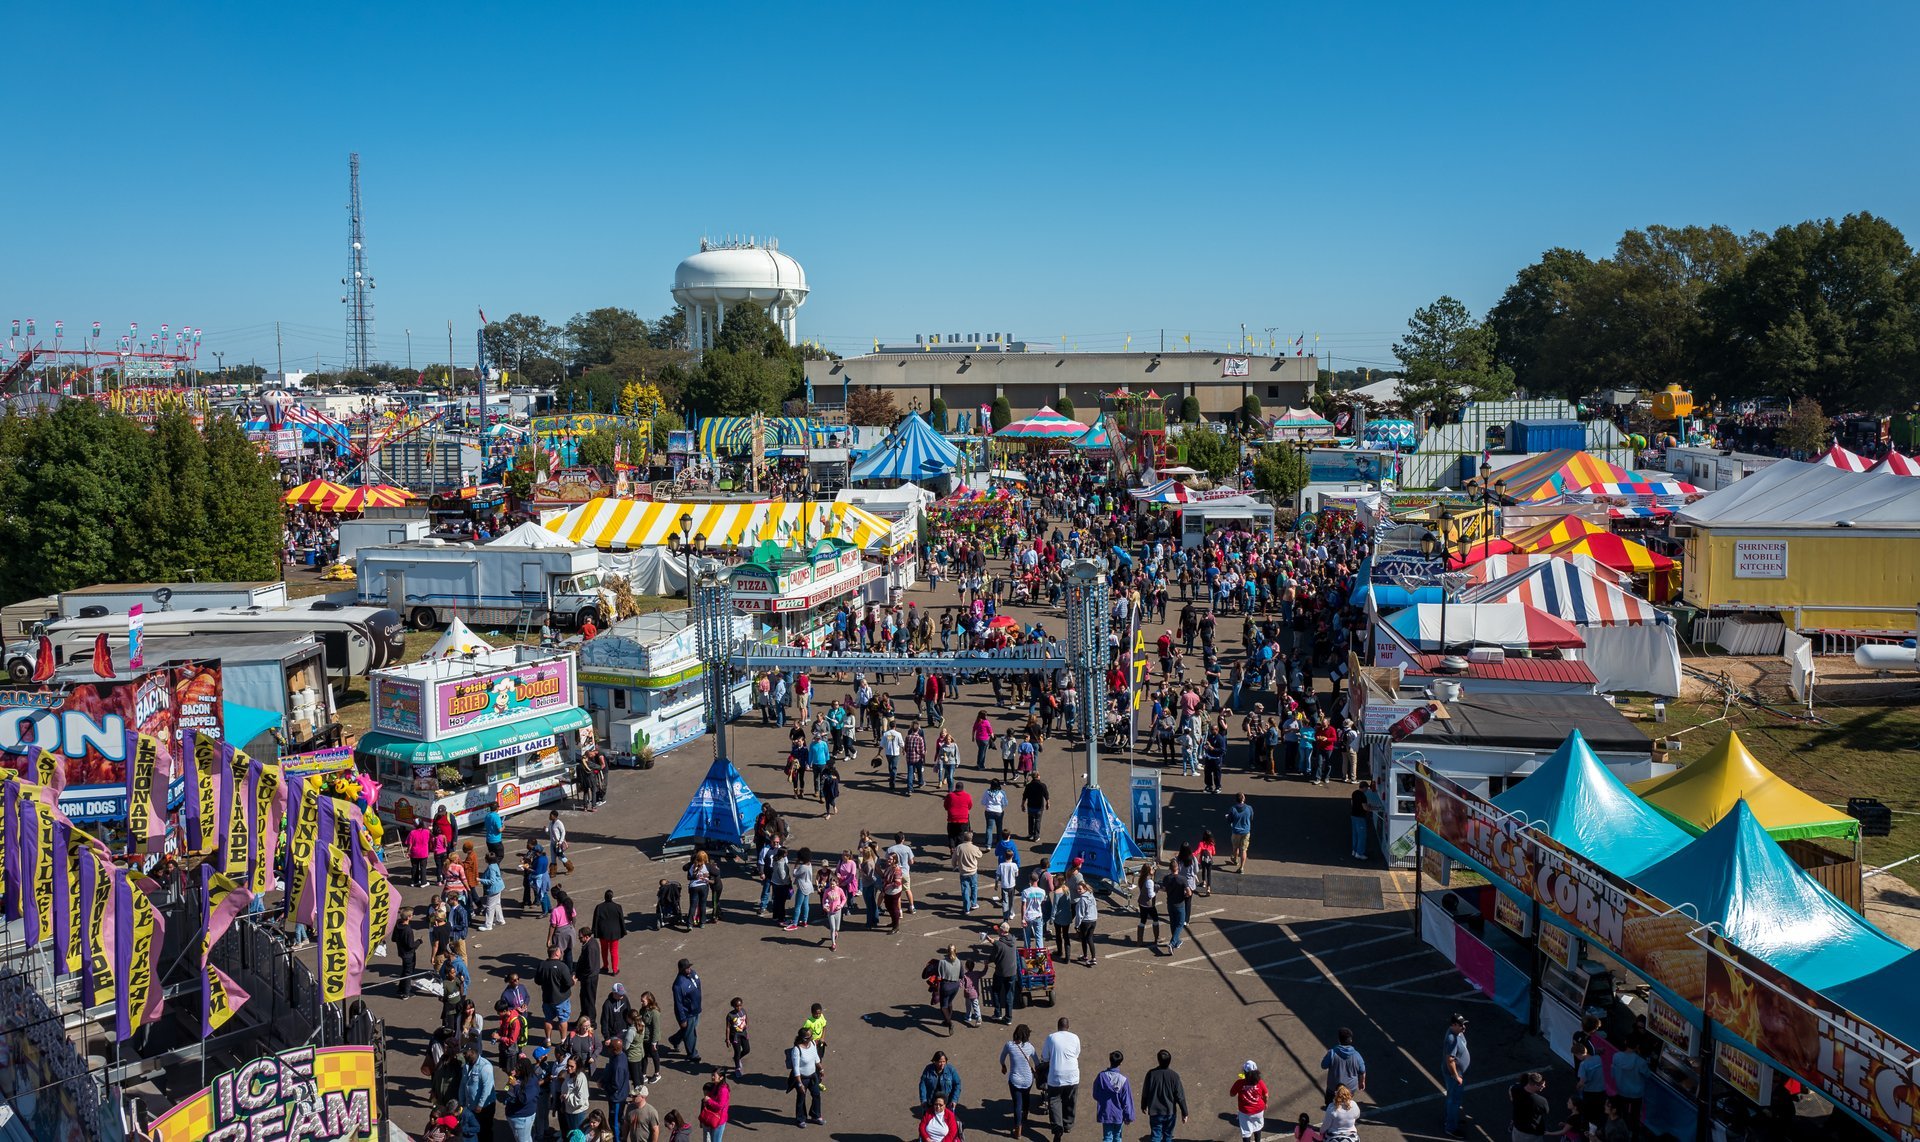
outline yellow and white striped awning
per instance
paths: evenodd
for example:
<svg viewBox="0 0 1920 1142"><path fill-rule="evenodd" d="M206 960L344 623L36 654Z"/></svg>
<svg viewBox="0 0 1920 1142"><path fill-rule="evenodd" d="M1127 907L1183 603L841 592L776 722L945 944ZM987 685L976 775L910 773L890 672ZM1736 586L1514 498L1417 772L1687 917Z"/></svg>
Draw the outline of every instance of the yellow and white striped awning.
<svg viewBox="0 0 1920 1142"><path fill-rule="evenodd" d="M835 537L866 549L887 543L892 524L854 505L826 502L809 504L781 501L718 503L685 503L608 498L595 498L544 524L548 529L571 541L609 550L626 550L665 545L681 532L680 517L691 516L693 534L705 536L710 547L750 547L768 539L788 543L798 538L803 519L812 538Z"/></svg>

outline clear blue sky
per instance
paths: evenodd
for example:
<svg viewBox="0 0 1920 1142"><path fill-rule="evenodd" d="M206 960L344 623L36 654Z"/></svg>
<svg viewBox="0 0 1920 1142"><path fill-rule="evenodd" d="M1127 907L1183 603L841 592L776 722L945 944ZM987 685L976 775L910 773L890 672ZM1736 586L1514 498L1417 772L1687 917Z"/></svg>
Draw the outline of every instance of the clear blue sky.
<svg viewBox="0 0 1920 1142"><path fill-rule="evenodd" d="M732 5L202 5L19 9L7 19L7 172L0 318L36 316L42 329L196 324L233 361L273 362L272 321L285 321L289 366L343 358L347 152L360 152L380 356L402 362L410 326L415 363L444 359L451 318L458 360L471 363L475 308L565 318L601 304L665 312L672 269L703 234L775 234L810 276L800 331L843 353L922 331L996 331L1083 348L1153 347L1161 330L1218 347L1240 328L1314 337L1337 364L1383 364L1411 309L1449 292L1484 312L1520 267L1554 244L1603 254L1626 227L1722 222L1744 230L1869 209L1920 239L1920 111L1911 67L1920 11L1910 4L1435 5L1197 7L1160 5Z"/></svg>

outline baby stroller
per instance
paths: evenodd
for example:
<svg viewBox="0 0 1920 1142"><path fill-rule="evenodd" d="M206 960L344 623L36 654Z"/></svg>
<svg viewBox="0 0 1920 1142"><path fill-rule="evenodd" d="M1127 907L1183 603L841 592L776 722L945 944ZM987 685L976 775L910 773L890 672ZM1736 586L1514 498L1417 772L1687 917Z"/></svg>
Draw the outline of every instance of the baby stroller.
<svg viewBox="0 0 1920 1142"><path fill-rule="evenodd" d="M680 927L685 926L681 903L682 887L679 883L664 879L660 883L656 900L656 930L664 930L671 927Z"/></svg>

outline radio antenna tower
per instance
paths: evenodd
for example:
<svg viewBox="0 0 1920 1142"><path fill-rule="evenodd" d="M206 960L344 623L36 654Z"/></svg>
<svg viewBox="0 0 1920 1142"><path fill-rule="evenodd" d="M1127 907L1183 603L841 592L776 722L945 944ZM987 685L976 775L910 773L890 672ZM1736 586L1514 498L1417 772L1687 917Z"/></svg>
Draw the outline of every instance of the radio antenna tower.
<svg viewBox="0 0 1920 1142"><path fill-rule="evenodd" d="M349 250L349 274L340 281L347 291L340 300L347 306L346 342L346 364L352 370L365 371L371 362L374 349L373 320L374 308L369 294L375 287L375 281L366 271L359 160L357 152L350 155Z"/></svg>

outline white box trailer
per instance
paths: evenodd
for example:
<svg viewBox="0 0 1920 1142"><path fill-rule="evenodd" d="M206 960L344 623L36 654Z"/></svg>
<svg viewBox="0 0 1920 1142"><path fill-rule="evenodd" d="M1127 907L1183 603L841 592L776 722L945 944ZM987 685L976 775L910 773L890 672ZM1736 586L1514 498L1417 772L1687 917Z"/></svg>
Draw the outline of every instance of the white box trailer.
<svg viewBox="0 0 1920 1142"><path fill-rule="evenodd" d="M428 538L431 530L431 522L426 516L409 518L364 518L356 520L343 520L338 525L338 559L343 562L351 561L356 551L363 547L403 544Z"/></svg>
<svg viewBox="0 0 1920 1142"><path fill-rule="evenodd" d="M68 619L126 614L138 604L148 616L162 611L285 606L288 602L286 586L283 581L244 581L240 582L103 584L61 592L56 596L60 617Z"/></svg>
<svg viewBox="0 0 1920 1142"><path fill-rule="evenodd" d="M487 546L430 539L412 543L359 548L354 557L360 602L390 607L418 630L443 626L456 617L472 624L494 626L551 624L578 628L590 620L603 625L611 603L600 587L600 552L587 546L532 548Z"/></svg>

